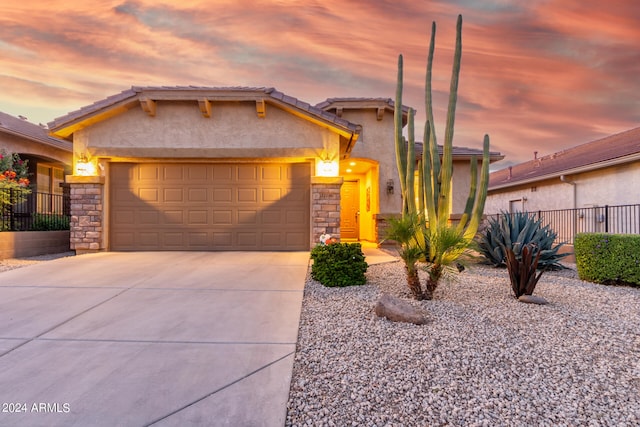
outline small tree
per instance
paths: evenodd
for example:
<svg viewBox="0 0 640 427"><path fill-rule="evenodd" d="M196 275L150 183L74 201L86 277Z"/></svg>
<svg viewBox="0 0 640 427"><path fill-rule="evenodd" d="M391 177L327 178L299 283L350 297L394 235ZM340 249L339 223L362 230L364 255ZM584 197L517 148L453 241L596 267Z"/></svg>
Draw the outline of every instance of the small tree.
<svg viewBox="0 0 640 427"><path fill-rule="evenodd" d="M0 152L0 213L4 213L10 205L14 205L23 202L31 191L29 188L28 169L28 161L20 159L20 157L17 153L9 154L3 149Z"/></svg>

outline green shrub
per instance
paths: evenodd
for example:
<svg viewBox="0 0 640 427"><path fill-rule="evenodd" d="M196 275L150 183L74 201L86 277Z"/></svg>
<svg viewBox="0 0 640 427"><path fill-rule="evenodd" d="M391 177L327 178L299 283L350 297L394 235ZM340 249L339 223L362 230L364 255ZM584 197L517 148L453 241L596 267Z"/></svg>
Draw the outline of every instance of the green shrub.
<svg viewBox="0 0 640 427"><path fill-rule="evenodd" d="M478 249L487 261L497 267L506 265L506 253L504 248L511 249L514 253L517 260L521 260L522 249L527 245L531 245L540 251L540 256L537 269L561 269L565 267L559 261L569 254L558 254L559 250L564 243L553 246L557 234L548 224L543 226L541 219L536 219L534 214L521 212L511 213L504 212L497 217L490 218L487 227L480 233L477 239Z"/></svg>
<svg viewBox="0 0 640 427"><path fill-rule="evenodd" d="M70 230L70 220L68 216L60 214L47 214L35 213L33 217L33 221L32 230L37 231Z"/></svg>
<svg viewBox="0 0 640 427"><path fill-rule="evenodd" d="M607 284L640 286L640 235L622 235L599 233L581 233L575 236L574 248L577 268L580 279L603 284Z"/></svg>
<svg viewBox="0 0 640 427"><path fill-rule="evenodd" d="M312 278L329 287L341 287L365 284L366 280L364 273L367 271L368 266L359 243L335 243L326 245L317 245L311 252L311 258L314 262L313 263L311 272Z"/></svg>

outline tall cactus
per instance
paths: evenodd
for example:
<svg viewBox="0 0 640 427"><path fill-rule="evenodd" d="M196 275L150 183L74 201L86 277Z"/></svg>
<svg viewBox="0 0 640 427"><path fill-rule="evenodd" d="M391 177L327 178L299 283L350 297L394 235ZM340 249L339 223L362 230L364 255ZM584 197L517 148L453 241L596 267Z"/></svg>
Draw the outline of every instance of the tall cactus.
<svg viewBox="0 0 640 427"><path fill-rule="evenodd" d="M471 183L465 209L459 223L454 227L450 224L452 203L453 160L452 156L455 116L462 47L462 16L459 14L456 29L456 39L443 147L442 159L439 154L433 117L432 96L432 71L435 43L436 23L432 25L425 83L425 103L427 119L425 125L422 157L418 162L418 207L414 201L415 147L413 123L413 110L409 109L408 120L408 140L402 137L402 122L403 58L399 55L395 110L395 133L396 155L403 199L403 216L417 212L426 217L426 227L421 227L427 234L426 239L430 241L425 258L432 264L424 297L430 299L445 265L455 261L476 234L483 212L487 192L490 160L488 135L484 135L482 163L479 187L477 181L477 158L471 157ZM440 246L439 242L450 241L449 247ZM457 242L452 241L459 237Z"/></svg>
<svg viewBox="0 0 640 427"><path fill-rule="evenodd" d="M453 176L453 159L452 155L455 117L462 48L462 15L457 18L455 49L451 80L442 157L439 156L435 127L433 123L432 90L432 71L435 42L436 24L433 22L430 42L425 83L425 103L427 119L425 125L422 157L418 162L418 208L426 214L430 226L443 227L449 224L451 213L452 184ZM412 196L413 185L415 160L412 155L414 149L413 111L409 110L408 131L408 140L402 137L402 102L403 80L403 60L400 54L398 64L398 76L395 109L395 138L397 161L403 198L403 212L407 213L416 208ZM471 185L464 213L456 229L469 239L475 235L483 212L488 184L489 162L489 137L485 134L484 139L480 186L477 185L477 158L471 157Z"/></svg>

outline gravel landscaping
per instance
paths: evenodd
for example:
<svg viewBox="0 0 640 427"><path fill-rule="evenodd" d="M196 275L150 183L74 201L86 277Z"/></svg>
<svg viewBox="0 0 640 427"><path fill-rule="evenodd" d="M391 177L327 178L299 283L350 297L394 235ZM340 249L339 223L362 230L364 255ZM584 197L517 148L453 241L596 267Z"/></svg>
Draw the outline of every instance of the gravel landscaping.
<svg viewBox="0 0 640 427"><path fill-rule="evenodd" d="M70 252L58 253L42 255L30 257L20 258L0 259L0 272L5 271L11 270L35 264L42 262L64 257L71 256L75 256L75 252L71 251Z"/></svg>
<svg viewBox="0 0 640 427"><path fill-rule="evenodd" d="M412 302L427 310L431 321L425 325L394 323L375 317L372 312L376 299L383 293L410 299L401 262L369 266L366 286L344 288L326 288L308 277L306 284L286 422L293 426L437 426L441 425L488 426L562 425L635 426L640 424L640 288L610 287L580 281L574 270L544 273L534 293L545 298L551 304L543 306L521 303L511 297L507 271L474 264L439 286L434 301Z"/></svg>

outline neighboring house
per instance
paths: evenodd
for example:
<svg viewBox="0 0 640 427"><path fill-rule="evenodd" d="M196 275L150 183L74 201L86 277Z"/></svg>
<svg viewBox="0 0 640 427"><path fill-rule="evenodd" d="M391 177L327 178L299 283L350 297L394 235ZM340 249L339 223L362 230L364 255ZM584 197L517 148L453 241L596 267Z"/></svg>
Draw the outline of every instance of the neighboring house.
<svg viewBox="0 0 640 427"><path fill-rule="evenodd" d="M58 139L50 136L47 128L42 125L38 125L28 122L26 118L13 116L0 112L0 149L4 149L8 153L18 153L23 160L28 160L31 188L39 193L62 194L63 190L60 184L64 182L64 175L71 172L72 158L72 144L68 141ZM46 207L38 206L38 211L47 211Z"/></svg>
<svg viewBox="0 0 640 427"><path fill-rule="evenodd" d="M490 214L502 211L529 211L570 209L609 205L640 204L640 193L637 189L640 182L640 127L542 157L538 157L536 152L532 160L491 173L485 213Z"/></svg>
<svg viewBox="0 0 640 427"><path fill-rule="evenodd" d="M147 87L131 88L50 122L51 135L73 141L75 173L67 177L72 197L72 248L79 252L101 250L308 250L326 232L346 240L379 242L384 216L399 214L401 206L400 188L395 164L393 102L388 99L333 98L314 106L269 88ZM461 149L455 160L466 159L462 171L455 171L454 184L468 182L469 154L477 151ZM454 198L454 212L461 212L465 204ZM463 199L469 190L465 185Z"/></svg>

